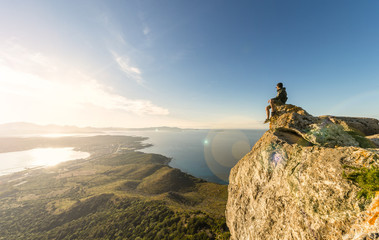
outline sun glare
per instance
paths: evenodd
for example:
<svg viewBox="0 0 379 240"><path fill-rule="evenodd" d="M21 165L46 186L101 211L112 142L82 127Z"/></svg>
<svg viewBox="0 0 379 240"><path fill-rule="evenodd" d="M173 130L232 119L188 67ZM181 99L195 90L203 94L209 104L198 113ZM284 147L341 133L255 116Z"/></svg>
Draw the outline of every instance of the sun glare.
<svg viewBox="0 0 379 240"><path fill-rule="evenodd" d="M34 149L30 151L31 161L31 165L38 166L53 166L65 161L73 160L78 159L85 158L89 157L90 153L74 151L73 148L37 148L39 149Z"/></svg>

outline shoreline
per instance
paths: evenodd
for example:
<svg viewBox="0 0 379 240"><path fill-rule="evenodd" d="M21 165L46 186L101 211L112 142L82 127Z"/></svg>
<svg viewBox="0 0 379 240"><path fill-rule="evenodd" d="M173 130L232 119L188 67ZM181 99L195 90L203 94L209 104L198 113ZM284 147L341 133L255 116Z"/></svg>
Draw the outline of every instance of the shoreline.
<svg viewBox="0 0 379 240"><path fill-rule="evenodd" d="M89 153L90 157L95 156L102 156L103 154L118 153L122 153L126 151L140 151L148 154L153 153L162 155L170 159L168 166L178 169L185 173L195 176L195 177L206 181L224 185L228 185L228 182L220 179L215 175L202 175L196 174L196 170L192 171L175 165L174 161L174 157L165 155L164 153L157 151L150 151L148 150L156 145L148 142L152 137L134 135L130 136L126 135L97 135L95 136L69 136L53 138L47 137L40 137L22 138L18 137L4 138L0 138L0 143L4 142L9 143L0 145L0 153L6 153L26 151L38 148L64 148L69 147L76 151ZM131 146L127 145L131 142L126 140L136 141ZM0 177L6 175L15 173L10 171L9 173L0 175ZM95 139L104 139L101 144ZM98 148L95 146L91 146L91 142L95 142ZM20 169L19 173L28 169ZM67 160L70 161L76 161L79 159ZM108 150L104 149L104 145L108 148ZM107 138L109 142L105 142ZM119 139L122 143L118 142ZM9 144L11 142L15 144Z"/></svg>
<svg viewBox="0 0 379 240"><path fill-rule="evenodd" d="M201 226L202 231L208 232L215 236L229 236L225 221L225 210L227 195L227 186L209 182L185 173L179 169L168 166L172 159L160 154L146 153L142 152L146 145L142 144L143 138L123 137L92 137L92 145L84 145L79 147L93 154L88 158L63 162L55 166L35 169L29 169L16 173L0 176L0 234L7 239L39 239L48 236L52 239L64 236L87 238L104 226L122 234L129 239L145 236L150 238L165 228L172 235L171 226L175 229L177 236L197 234L191 229ZM113 232L105 231L104 238L114 238ZM167 220L166 226L154 227ZM176 222L182 223L183 228L176 228ZM109 143L112 139L125 141ZM120 224L134 229L124 228L119 228ZM137 227L144 230L136 232ZM202 225L197 224L205 221L207 223ZM141 210L147 212L140 215ZM98 144L101 139L103 144Z"/></svg>
<svg viewBox="0 0 379 240"><path fill-rule="evenodd" d="M28 151L41 148L70 148L74 151L86 153L90 155L85 158L70 159L51 166L37 166L27 167L18 171L11 172L3 174L0 174L0 185L3 181L10 182L25 178L29 175L34 175L51 168L55 168L61 165L70 165L74 166L79 163L90 162L103 157L113 154L123 154L129 152L140 152L144 154L152 154L161 156L168 159L167 164L166 162L167 167L178 170L193 177L203 181L217 184L227 186L227 182L221 180L217 181L212 180L210 177L201 177L195 176L188 172L171 165L173 157L169 157L159 153L147 152L143 150L154 146L154 144L144 142L149 140L149 138L136 135L131 136L123 135L97 135L95 136L73 136L53 138L45 137L19 138L21 137L0 138L0 141L5 139L10 140L26 140L27 147L23 146L13 148L18 150L3 151L5 150L0 147L0 154L5 153L10 153ZM112 145L108 150L102 149L97 149L92 146L83 145L81 146L74 146L74 144L57 144L61 139L64 143L68 140L88 139L95 138L111 138L113 137L119 139L124 138L133 140L133 146L125 146L125 144L118 144L117 147ZM41 146L39 142L41 139L48 140L54 140L51 142L46 142Z"/></svg>

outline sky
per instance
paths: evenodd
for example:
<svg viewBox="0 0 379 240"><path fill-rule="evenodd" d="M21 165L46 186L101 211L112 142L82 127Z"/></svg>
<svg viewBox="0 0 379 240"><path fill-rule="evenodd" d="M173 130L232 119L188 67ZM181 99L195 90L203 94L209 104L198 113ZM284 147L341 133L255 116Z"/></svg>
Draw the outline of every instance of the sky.
<svg viewBox="0 0 379 240"><path fill-rule="evenodd" d="M213 0L111 0L50 0L40 1L0 0L0 123L17 122L102 127L149 127L166 126L188 128L224 128L249 129L268 128L264 123L267 100L276 96L275 85L282 81L288 92L288 103L300 106L313 115L329 115L379 118L379 1L327 0L314 1L294 0L267 0L235 1Z"/></svg>

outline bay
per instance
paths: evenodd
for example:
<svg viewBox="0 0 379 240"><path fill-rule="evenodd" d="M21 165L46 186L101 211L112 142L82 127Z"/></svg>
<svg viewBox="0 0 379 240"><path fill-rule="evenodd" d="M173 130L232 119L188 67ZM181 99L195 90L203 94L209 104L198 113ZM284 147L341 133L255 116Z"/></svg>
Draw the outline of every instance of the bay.
<svg viewBox="0 0 379 240"><path fill-rule="evenodd" d="M12 152L0 153L0 175L4 175L24 170L28 168L33 168L51 166L55 165L62 162L71 160L89 158L90 154L86 152L74 151L73 148L68 147L64 148L37 148L29 150L23 151Z"/></svg>
<svg viewBox="0 0 379 240"><path fill-rule="evenodd" d="M146 144L151 144L152 146L140 150L146 153L157 153L171 158L170 166L181 170L196 177L220 184L228 184L229 173L231 169L243 156L247 154L263 134L267 130L175 130L163 130L158 129L151 130L108 132L93 134L72 134L63 136L54 134L42 137L50 137L57 138L67 136L77 136L118 135L147 137ZM0 153L0 175L21 171L27 168L40 167L52 165L65 161L89 157L89 153L73 151L73 148L56 148L38 149L16 152Z"/></svg>
<svg viewBox="0 0 379 240"><path fill-rule="evenodd" d="M251 150L252 146L256 143L266 130L194 130L162 131L158 130L152 131L133 131L114 133L111 134L148 137L147 143L154 145L141 151L148 153L157 153L172 158L170 166L179 169L196 177L204 179L208 181L223 184L228 184L229 173L232 167L245 155Z"/></svg>

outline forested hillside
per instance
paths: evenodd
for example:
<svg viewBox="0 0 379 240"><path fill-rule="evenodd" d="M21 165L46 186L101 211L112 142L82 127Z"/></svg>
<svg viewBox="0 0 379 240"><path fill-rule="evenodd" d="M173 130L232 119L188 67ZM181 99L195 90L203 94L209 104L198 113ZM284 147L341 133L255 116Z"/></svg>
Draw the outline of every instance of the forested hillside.
<svg viewBox="0 0 379 240"><path fill-rule="evenodd" d="M224 214L227 195L227 187L223 185L213 184L184 173L167 165L170 159L161 155L144 153L131 150L126 150L102 155L98 154L90 159L67 162L51 168L25 171L0 178L0 239L158 239L229 239L229 232L226 226Z"/></svg>

